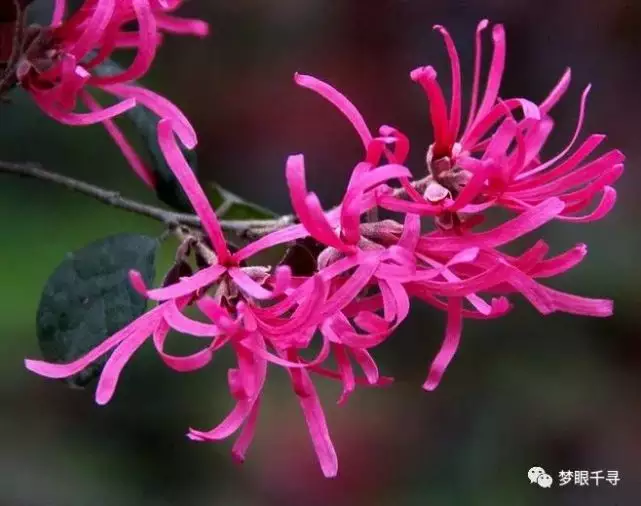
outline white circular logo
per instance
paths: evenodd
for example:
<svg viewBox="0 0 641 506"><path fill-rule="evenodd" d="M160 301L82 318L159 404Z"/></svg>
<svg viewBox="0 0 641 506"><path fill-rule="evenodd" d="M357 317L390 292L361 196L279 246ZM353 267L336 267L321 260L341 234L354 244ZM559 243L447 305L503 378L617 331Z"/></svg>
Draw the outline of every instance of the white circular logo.
<svg viewBox="0 0 641 506"><path fill-rule="evenodd" d="M542 474L538 477L537 482L537 484L542 488L550 488L553 482L553 480L551 476L547 474Z"/></svg>
<svg viewBox="0 0 641 506"><path fill-rule="evenodd" d="M538 478L542 475L546 474L544 469L540 467L532 467L528 472L528 477L530 481L530 483L537 483Z"/></svg>
<svg viewBox="0 0 641 506"><path fill-rule="evenodd" d="M542 467L535 466L529 469L528 473L528 477L531 484L535 483L542 488L551 488L553 481L552 477L546 473Z"/></svg>

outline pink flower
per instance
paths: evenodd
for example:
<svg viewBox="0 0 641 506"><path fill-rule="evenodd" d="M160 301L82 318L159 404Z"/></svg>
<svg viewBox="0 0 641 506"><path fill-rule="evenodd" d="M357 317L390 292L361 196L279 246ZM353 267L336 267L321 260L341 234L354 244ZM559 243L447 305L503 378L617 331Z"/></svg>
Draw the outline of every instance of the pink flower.
<svg viewBox="0 0 641 506"><path fill-rule="evenodd" d="M324 307L327 295L327 283L321 276L314 276L301 280L293 280L288 268L280 267L272 275L267 267L243 267L240 262L265 248L285 242L302 233L300 226L244 248L232 255L226 243L216 216L177 145L171 121L162 120L158 126L160 145L172 169L202 221L204 230L213 248L211 265L166 287L148 290L138 273L131 272L133 286L147 297L160 302L157 306L81 358L69 364L52 364L30 360L25 361L27 368L41 375L57 378L71 376L107 352L114 350L101 375L95 397L99 405L108 402L113 394L120 371L135 351L151 336L162 361L174 370L185 372L207 366L216 350L226 345L233 347L238 360L238 367L229 371L229 387L237 405L220 425L209 431L189 430L189 438L200 441L221 440L240 430L233 452L237 459L243 460L254 433L268 361L286 367L291 377L294 390L299 399L322 469L326 476L334 476L337 471L337 460L317 394L305 369L324 362L329 353L329 342L325 339L318 358L308 362L298 357L298 349L307 348L321 320L319 309ZM166 354L164 346L168 331L172 329L203 339L206 347L191 356L179 357ZM206 323L188 318L182 311L192 304L213 323Z"/></svg>
<svg viewBox="0 0 641 506"><path fill-rule="evenodd" d="M341 204L331 212L324 213L316 194L307 192L303 156L299 155L288 158L286 173L293 207L308 236L326 247L318 256L319 276L328 283L330 291L326 305L320 311L321 320L320 333L332 343L332 350L339 368L338 376L318 367L312 369L319 373L340 378L343 383L343 393L339 401L344 402L355 387L356 381L349 359L350 355L362 369L369 385L386 384L390 379L381 379L372 358L367 351L387 338L409 314L409 298L397 278L414 274L415 266L412 249L418 240L419 228L419 217L408 213L402 239L386 247L377 238L390 235L404 227L396 222L361 223L361 216L376 206L376 187L393 178L410 176L407 168L394 164L375 167L374 160L363 162L355 167ZM366 290L371 293L369 306L361 308L357 301ZM384 312L381 318L376 311Z"/></svg>
<svg viewBox="0 0 641 506"><path fill-rule="evenodd" d="M187 30L187 24L203 34L205 25L194 22L182 23L165 13L178 7L181 2L157 0L87 0L70 18L64 19L66 1L57 1L51 27L41 30L20 60L16 72L21 86L28 91L42 110L53 119L68 125L85 125L103 123L138 176L152 188L155 183L154 174L144 164L112 119L141 103L162 118L170 119L183 144L190 149L197 144L197 136L190 123L176 106L166 99L130 82L145 75L154 60L159 41L159 31L174 24L177 31L181 27ZM129 67L116 75L98 75L95 69L120 47L132 47L136 49L136 55ZM103 109L89 91L92 87L107 93L122 101ZM136 32L123 31L123 26L134 20L138 24ZM78 102L82 103L90 112L76 113Z"/></svg>
<svg viewBox="0 0 641 506"><path fill-rule="evenodd" d="M456 48L448 32L441 26L434 27L444 38L451 64L452 93L449 109L434 68L427 66L412 71L411 78L422 86L429 100L430 114L435 140L428 150L426 158L429 175L419 188L422 192L407 190L407 200L389 196L378 201L380 205L391 210L438 216L438 224L447 227L464 225L465 216L482 212L495 204L521 213L553 196L561 199L566 206L557 219L575 222L588 222L602 218L613 208L617 194L611 186L620 176L623 170L624 155L615 149L592 161L585 161L606 137L601 135L592 135L573 153L583 123L588 87L582 98L576 132L568 146L551 159L543 162L540 153L554 126L549 113L566 91L570 82L570 70L566 73L544 101L538 105L524 98L498 99L499 89L504 71L506 54L505 35L502 25L495 25L492 30L494 46L485 92L480 95L481 35L489 23L484 19L477 28L472 98L467 121L462 129L461 68ZM346 115L367 147L373 138L360 113L345 97L328 85L309 76L297 75L296 82L321 94ZM379 134L398 145L393 161L403 163L409 151L409 140L396 129L383 125ZM592 212L577 217L599 195L600 201ZM516 120L512 113L519 110L524 118Z"/></svg>
<svg viewBox="0 0 641 506"><path fill-rule="evenodd" d="M176 34L194 35L201 37L207 36L209 32L209 26L206 22L199 20L180 18L172 14L183 5L184 0L146 0L156 20L159 37L161 31ZM135 21L137 17L135 10L135 0L119 0L116 8L121 12L120 17L124 24L130 21ZM57 26L62 23L68 9L67 0L55 0L52 26ZM131 32L121 31L116 38L116 46L123 47L136 46L136 38ZM89 12L100 7L100 0L88 0L81 8Z"/></svg>
<svg viewBox="0 0 641 506"><path fill-rule="evenodd" d="M144 70L158 41L153 12L177 6L181 2L121 3L119 12L110 0L94 1L66 26L68 39L56 46L55 65L43 70L28 70L35 94L49 114L91 123L98 116L118 140L111 118L136 100L159 112L158 139L162 153L201 221L202 233L188 238L180 251L196 248L208 265L161 288L148 288L137 271L129 273L134 289L158 305L70 365L26 360L27 369L55 379L72 375L112 350L96 389L96 401L104 405L113 395L120 372L133 353L150 337L163 363L179 373L205 368L223 345L233 349L238 365L227 372L230 392L236 403L229 415L212 430L189 429L188 437L195 441L218 441L239 433L231 453L242 462L254 435L269 363L285 368L300 404L323 474L335 477L339 465L311 373L341 381L340 404L360 385L385 386L392 378L382 377L370 351L387 339L408 316L412 297L447 313L444 341L429 369L423 389L435 390L459 347L465 319L493 319L504 315L512 308L507 296L522 294L543 316L557 311L599 317L612 314L612 301L581 297L551 289L540 282L578 266L588 252L584 243L548 259L548 245L541 240L519 256L505 254L501 249L553 220L590 221L603 216L613 205L615 192L609 185L621 174L623 155L615 150L592 162L584 161L603 139L593 135L569 157L583 121L586 93L582 99L578 129L570 145L547 163L540 160L540 151L553 126L548 113L569 85L569 72L541 105L522 99L497 99L505 60L504 32L500 25L493 28L494 50L486 90L479 95L480 37L488 22L479 24L471 110L462 129L460 64L452 40L440 26L452 64L452 98L449 110L433 69L427 66L411 73L428 94L435 138L427 153L428 176L415 182L404 164L410 149L409 139L396 129L384 125L374 137L356 107L334 88L310 76L296 75L296 82L321 94L348 118L364 143L364 160L354 168L339 206L325 210L316 194L307 190L303 155L288 157L285 174L297 223L272 232L232 253L215 213L178 145L176 136L189 146L195 144L195 133L173 105L143 89L111 77L93 78L90 65L74 52L81 39L89 49L116 48L121 25L133 15L148 38L140 34L136 61L124 72L128 77ZM296 273L288 266L247 265L256 255L270 248L304 241L320 250L309 273ZM202 350L188 356L173 356L164 350L171 329L202 341ZM518 212L499 226L480 231L484 211L496 204ZM83 87L89 83L126 100L103 111ZM599 192L603 196L595 211L581 217L575 217ZM74 114L75 94L95 112L88 115ZM421 215L437 217L437 228L422 232ZM316 337L321 349L313 359L302 356ZM396 219L378 219L379 207L399 214ZM198 309L202 319L186 316L186 308ZM330 355L336 363L335 371L325 364ZM519 109L524 117L517 121L512 114Z"/></svg>
<svg viewBox="0 0 641 506"><path fill-rule="evenodd" d="M549 288L536 281L561 274L577 266L587 254L587 248L583 243L555 257L546 259L549 248L543 241L539 241L530 249L516 258L501 252L498 248L523 236L558 216L565 207L559 199L550 199L492 230L456 236L439 230L422 236L416 248L417 256L422 261L417 267L431 266L436 270L435 275L418 274L403 285L409 294L447 312L448 320L446 335L440 350L433 362L424 389L431 390L437 387L447 366L451 361L459 345L464 318L483 319L494 318L504 315L510 308L510 304L505 297L492 298L488 304L483 295L520 293L543 315L559 311L583 316L606 317L612 315L612 301L581 297Z"/></svg>
<svg viewBox="0 0 641 506"><path fill-rule="evenodd" d="M455 198L431 176L426 182L412 183L406 175L398 174L401 189L392 188L383 182L371 193L376 204L400 213L437 215L441 226L439 230L422 235L413 251L416 271L412 274L396 279L407 293L448 312L448 323L444 343L432 366L424 387L430 391L435 388L457 349L461 335L463 318L493 318L504 314L511 308L505 297L493 298L488 302L481 295L496 293L521 293L543 314L559 311L592 316L609 316L612 311L612 301L582 298L556 291L539 284L534 278L559 274L575 266L585 254L585 246L576 248L555 259L543 260L547 246L540 242L530 255L543 253L538 260L545 266L528 264L532 259L526 253L522 259L515 259L500 252L498 248L540 227L551 220L564 216L568 203L552 194L532 201L521 209L521 215L499 227L479 233L473 233L473 226L481 220L459 219L445 228L443 218L458 218L458 211L479 212L498 203L496 199L480 204L471 204L489 183L489 175L499 166L490 161L465 155L456 159L471 175ZM338 108L351 122L363 142L369 158L383 152L393 163L404 163L409 151L409 141L402 133L387 125L380 129L380 137L374 138L357 108L334 88L312 77L296 74L296 83L318 93ZM476 114L471 115L466 131L471 131L484 121L486 109L496 102L495 89L502 71L502 29L495 29L496 50L487 91ZM454 131L458 133L460 103L453 103L452 126L448 116L435 123L442 127L429 156L435 157L432 153L455 148ZM527 111L539 109L521 98L505 106L499 103L486 114L507 115L510 106L518 106ZM394 244L404 229L399 224L395 231L389 230L386 245ZM424 83L433 95L434 80ZM399 190L410 200L397 197ZM416 188L422 188L425 192L421 195ZM442 169L449 161L439 163Z"/></svg>

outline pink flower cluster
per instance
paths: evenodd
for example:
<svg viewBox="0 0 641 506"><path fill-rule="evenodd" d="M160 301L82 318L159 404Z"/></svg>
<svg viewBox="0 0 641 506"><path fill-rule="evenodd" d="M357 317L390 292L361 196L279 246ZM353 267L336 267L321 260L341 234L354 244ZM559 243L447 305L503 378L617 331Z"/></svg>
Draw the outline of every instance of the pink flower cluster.
<svg viewBox="0 0 641 506"><path fill-rule="evenodd" d="M171 119L175 132L189 150L197 144L197 136L189 121L177 107L165 98L132 82L147 74L153 62L164 32L205 36L208 32L208 25L200 20L182 19L172 14L185 0L87 0L70 17L64 18L68 8L66 0L56 0L50 27L36 31L18 64L16 76L21 86L29 92L42 111L60 123L77 126L102 123L120 148L137 175L151 188L156 184L154 174L141 160L112 119L141 103L162 118ZM117 51L132 49L136 53L130 65L117 75L102 75L95 70ZM91 88L104 92L120 100L115 104L103 108L90 92ZM134 21L138 26L132 31L126 28ZM76 112L80 103L88 112Z"/></svg>
<svg viewBox="0 0 641 506"><path fill-rule="evenodd" d="M188 437L197 441L217 441L238 433L232 455L242 461L254 434L269 364L285 368L300 403L322 471L328 477L336 475L339 464L312 378L313 374L339 380L343 388L338 402L343 403L359 384L382 387L392 380L381 376L371 352L397 329L409 314L411 301L420 300L445 313L447 321L443 344L431 364L423 389L436 389L459 346L464 319L493 319L504 315L512 308L508 297L522 295L544 316L557 311L604 318L612 313L612 301L585 298L546 287L542 281L572 269L584 259L588 249L582 243L557 256L548 256L549 246L541 240L519 256L508 255L501 248L553 220L585 222L602 218L612 207L616 194L610 185L621 175L624 157L618 150L587 160L604 137L594 134L575 149L584 115L586 92L581 102L578 130L567 147L549 160L542 160L541 151L554 126L549 113L570 84L569 71L540 105L522 98L498 99L505 60L505 39L502 25L492 28L494 47L485 93L480 94L481 33L488 23L484 20L478 28L472 103L465 129L461 129L461 79L458 55L449 34L440 26L451 61L452 93L449 109L433 68L423 66L410 74L427 92L435 140L426 151L425 177L414 180L405 163L411 146L407 137L394 127L382 126L375 137L354 105L333 87L310 76L296 75L295 82L324 96L347 117L364 143L363 161L355 166L339 206L325 210L316 195L307 189L303 155L290 156L286 164L286 178L297 223L270 233L231 253L217 218L177 144L175 121L163 118L158 127L159 145L201 220L205 242L210 245L209 265L165 287L149 289L137 272L130 273L134 288L157 305L73 364L53 364L27 359L27 369L51 378L69 377L112 350L97 385L96 401L103 405L111 399L124 364L150 338L161 359L171 368L182 373L207 366L218 349L227 346L234 350L238 365L228 373L229 389L237 404L226 418L212 430L189 429ZM263 250L305 239L320 245L314 272L307 275L296 274L287 266L258 266L247 263ZM163 347L171 329L201 339L202 351L183 357L169 355ZM496 205L510 210L510 218L496 227L480 227L484 211ZM302 356L314 339L320 340L320 351L313 359ZM434 217L436 227L423 232L421 217ZM376 219L378 209L392 211L398 219ZM202 315L198 320L184 314L187 308L196 308ZM595 210L578 215L596 199ZM326 365L331 357L336 367Z"/></svg>

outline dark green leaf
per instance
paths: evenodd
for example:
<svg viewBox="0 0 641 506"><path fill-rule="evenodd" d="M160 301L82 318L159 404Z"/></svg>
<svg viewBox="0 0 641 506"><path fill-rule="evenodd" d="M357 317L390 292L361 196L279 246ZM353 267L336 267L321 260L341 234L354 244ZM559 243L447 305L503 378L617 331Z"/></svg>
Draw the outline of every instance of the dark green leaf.
<svg viewBox="0 0 641 506"><path fill-rule="evenodd" d="M156 192L158 198L165 203L177 210L185 212L193 212L193 208L183 190L168 165L157 141L157 125L160 118L146 107L140 105L124 113L124 116L130 120L141 139L147 153L147 160L157 179ZM107 60L95 69L96 74L105 76L116 75L124 70L113 61ZM183 153L188 163L195 173L197 170L197 156L195 151L182 148Z"/></svg>
<svg viewBox="0 0 641 506"><path fill-rule="evenodd" d="M137 131L141 137L146 148L151 167L157 179L155 190L158 198L165 203L177 210L184 212L193 212L193 209L184 191L169 167L157 141L157 125L159 121L159 117L148 109L142 106L138 106L125 113L135 126ZM181 148L184 156L193 171L197 172L197 156L195 151Z"/></svg>
<svg viewBox="0 0 641 506"><path fill-rule="evenodd" d="M313 239L308 237L298 240L288 248L285 254L278 265L286 265L290 267L293 275L298 276L311 276L317 271L317 260L318 256L324 248L317 242Z"/></svg>
<svg viewBox="0 0 641 506"><path fill-rule="evenodd" d="M165 287L173 284L178 282L182 277L187 277L193 275L193 270L189 264L184 260L178 260L166 274L162 282L161 286Z"/></svg>
<svg viewBox="0 0 641 506"><path fill-rule="evenodd" d="M278 216L271 211L258 205L250 203L238 196L226 190L216 183L211 183L207 189L207 195L213 207L217 210L217 214L220 219L231 220L251 220L272 219Z"/></svg>
<svg viewBox="0 0 641 506"><path fill-rule="evenodd" d="M155 273L155 257L159 242L154 238L135 234L118 234L92 243L85 247L68 255L51 276L44 287L37 314L37 337L45 360L57 363L70 362L82 356L142 314L146 308L146 300L131 287L128 277L129 270L134 269L140 272L147 283L152 284ZM94 364L67 381L74 386L84 386L100 373L105 360Z"/></svg>
<svg viewBox="0 0 641 506"><path fill-rule="evenodd" d="M148 109L142 106L137 106L124 114L130 121L139 135L147 152L147 160L157 179L156 193L159 199L177 210L185 212L193 212L193 208L183 190L168 165L158 144L157 133L158 116ZM219 218L230 220L245 220L268 219L276 217L274 213L260 206L248 202L214 183L208 189L208 196L213 206L217 211ZM107 60L95 69L97 75L114 75L123 71L114 61ZM182 148L183 154L193 171L197 173L197 157L195 151Z"/></svg>

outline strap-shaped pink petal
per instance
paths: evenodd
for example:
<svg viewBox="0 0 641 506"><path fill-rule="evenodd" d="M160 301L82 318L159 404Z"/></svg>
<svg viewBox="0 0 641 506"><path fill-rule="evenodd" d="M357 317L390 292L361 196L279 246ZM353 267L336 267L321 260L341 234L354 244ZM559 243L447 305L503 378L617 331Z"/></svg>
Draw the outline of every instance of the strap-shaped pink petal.
<svg viewBox="0 0 641 506"><path fill-rule="evenodd" d="M368 127L364 119L356 107L342 94L330 85L320 80L308 75L296 73L294 79L299 86L309 89L317 93L328 101L333 105L345 116L355 129L361 139L366 150L372 140L372 136Z"/></svg>
<svg viewBox="0 0 641 506"><path fill-rule="evenodd" d="M312 382L308 374L305 370L298 370L305 390L309 394L304 396L298 395L299 402L306 421L311 439L323 473L325 477L336 477L338 470L338 459L332 442L330 436L325 417L318 395Z"/></svg>
<svg viewBox="0 0 641 506"><path fill-rule="evenodd" d="M481 117L463 137L461 140L461 144L464 150L474 151L481 138L491 130L493 126L506 116L507 112L517 109L521 109L524 117L523 121L530 120L541 121L541 113L536 104L528 100L521 98L511 98L504 101L500 104L495 105L485 116Z"/></svg>
<svg viewBox="0 0 641 506"><path fill-rule="evenodd" d="M136 175L149 187L154 188L156 183L156 178L151 170L142 160L135 151L122 132L110 118L103 121L105 128L121 151ZM95 112L101 109L100 105L86 92L81 94L82 99L89 109Z"/></svg>
<svg viewBox="0 0 641 506"><path fill-rule="evenodd" d="M391 153L386 153L391 163L404 164L410 151L410 143L408 137L397 129L388 125L384 125L379 128L379 132L382 136L389 137L394 139L394 151Z"/></svg>
<svg viewBox="0 0 641 506"><path fill-rule="evenodd" d="M149 290L146 294L149 299L159 301L177 298L192 294L201 289L204 288L217 281L228 269L220 265L213 265L199 271L191 276L183 278L175 284L166 287Z"/></svg>
<svg viewBox="0 0 641 506"><path fill-rule="evenodd" d="M351 351L356 361L364 373L369 384L374 385L378 383L380 379L379 371L376 363L368 351L360 348L353 348Z"/></svg>
<svg viewBox="0 0 641 506"><path fill-rule="evenodd" d="M574 134L568 145L559 153L554 157L543 164L537 170L543 171L555 164L569 153L578 139L584 122L587 100L592 85L588 85L581 96L578 119Z"/></svg>
<svg viewBox="0 0 641 506"><path fill-rule="evenodd" d="M347 400L349 396L354 390L356 386L354 371L349 359L345 346L333 342L332 348L341 378L343 388L337 403L340 405L344 404Z"/></svg>
<svg viewBox="0 0 641 506"><path fill-rule="evenodd" d="M495 168L494 164L492 162L484 161L479 164L478 170L474 172L473 176L456 198L450 205L446 205L446 209L452 212L459 211L472 202L480 195L484 188L488 178L493 172Z"/></svg>
<svg viewBox="0 0 641 506"><path fill-rule="evenodd" d="M126 364L137 350L141 347L157 326L161 320L154 319L149 321L146 325L142 326L133 334L119 344L107 361L101 373L96 390L95 399L97 404L104 405L110 401L115 391L121 372Z"/></svg>
<svg viewBox="0 0 641 506"><path fill-rule="evenodd" d="M50 25L54 28L61 24L64 19L66 13L67 7L67 0L54 0L54 8Z"/></svg>
<svg viewBox="0 0 641 506"><path fill-rule="evenodd" d="M477 114L477 121L487 115L496 102L498 95L505 67L506 53L505 31L503 25L497 24L492 28L492 36L494 47L485 93Z"/></svg>
<svg viewBox="0 0 641 506"><path fill-rule="evenodd" d="M285 244L310 235L309 231L302 225L294 225L272 232L252 242L236 252L233 257L236 262L240 262L249 258L260 252L277 245ZM338 218L334 218L333 223L331 219L329 223L335 226L338 222Z"/></svg>
<svg viewBox="0 0 641 506"><path fill-rule="evenodd" d="M617 196L616 190L609 186L604 186L602 197L597 206L592 212L581 216L574 216L560 215L559 220L575 223L587 223L597 221L604 217L613 209L616 202Z"/></svg>
<svg viewBox="0 0 641 506"><path fill-rule="evenodd" d="M237 439L232 448L232 455L235 460L240 463L244 462L247 451L254 437L260 409L261 398L259 396L253 404Z"/></svg>
<svg viewBox="0 0 641 506"><path fill-rule="evenodd" d="M572 192L562 194L560 197L566 204L565 214L573 212L585 206L606 186L612 185L620 178L624 170L624 164L617 164L607 170L583 188Z"/></svg>
<svg viewBox="0 0 641 506"><path fill-rule="evenodd" d="M525 199L533 197L544 198L548 196L556 195L597 178L603 173L616 166L621 164L625 159L625 155L618 150L614 150L572 172L543 185L520 191L507 193L507 195L521 199Z"/></svg>
<svg viewBox="0 0 641 506"><path fill-rule="evenodd" d="M461 93L461 72L459 56L454 43L448 31L442 25L435 25L434 29L440 33L444 40L450 61L451 69L452 90L449 119L450 135L451 139L457 139L460 127L461 121L462 100Z"/></svg>
<svg viewBox="0 0 641 506"><path fill-rule="evenodd" d="M157 43L157 27L156 18L152 12L148 0L129 0L132 4L138 26L137 32L138 36L138 50L134 59L130 66L118 75L93 77L92 83L98 85L116 84L135 80L145 75L150 68L156 55Z"/></svg>
<svg viewBox="0 0 641 506"><path fill-rule="evenodd" d="M305 180L305 168L303 155L293 155L288 158L286 165L286 176L293 208L303 225L315 239L327 245L342 251L351 249L343 243L332 228L324 214L316 195L307 192Z"/></svg>
<svg viewBox="0 0 641 506"><path fill-rule="evenodd" d="M220 424L210 431L202 431L190 428L187 435L191 440L201 441L212 440L212 441L224 439L235 433L242 425L251 410L251 403L246 400L239 400L235 406L225 419Z"/></svg>
<svg viewBox="0 0 641 506"><path fill-rule="evenodd" d="M428 97L431 120L433 128L434 142L434 154L435 160L444 156L451 156L451 150L454 140L451 136L450 127L446 103L442 89L437 80L437 74L432 66L418 68L412 71L410 75L412 80L419 83L423 88Z"/></svg>
<svg viewBox="0 0 641 506"><path fill-rule="evenodd" d="M175 356L164 352L164 344L170 328L166 321L161 321L153 332L153 342L157 352L164 363L170 368L178 372L186 373L201 369L210 363L213 357L213 349L215 346L215 340L207 347L193 354L186 356Z"/></svg>
<svg viewBox="0 0 641 506"><path fill-rule="evenodd" d="M33 95L34 99L43 112L59 123L71 126L86 126L104 122L104 121L120 115L136 106L136 101L133 99L126 99L118 103L95 112L85 113L74 113L61 110L56 102Z"/></svg>
<svg viewBox="0 0 641 506"><path fill-rule="evenodd" d="M200 311L204 314L224 332L228 334L233 334L239 330L239 322L233 320L232 316L224 309L211 297L207 295L204 295L197 300L196 304Z"/></svg>
<svg viewBox="0 0 641 506"><path fill-rule="evenodd" d="M199 337L214 337L223 334L223 330L218 325L210 324L194 320L185 316L178 307L175 300L170 300L164 303L165 309L163 312L163 317L165 321L169 326L177 331L182 333Z"/></svg>
<svg viewBox="0 0 641 506"><path fill-rule="evenodd" d="M406 177L411 177L411 172L406 167L395 164L384 165L368 171L358 171L365 164L360 164L355 170L344 198L342 203L341 214L341 228L347 242L355 244L360 240L360 216L367 210L361 197L367 190L391 179Z"/></svg>
<svg viewBox="0 0 641 506"><path fill-rule="evenodd" d="M158 28L167 32L180 35L192 35L203 38L209 35L210 29L208 23L198 19L180 18L162 13L156 13L154 14Z"/></svg>
<svg viewBox="0 0 641 506"><path fill-rule="evenodd" d="M418 247L443 251L451 251L473 246L494 248L512 241L538 228L558 216L564 210L564 203L556 198L550 198L509 221L502 224L495 228L488 231L462 236L428 236L420 239Z"/></svg>
<svg viewBox="0 0 641 506"><path fill-rule="evenodd" d="M562 292L546 287L542 287L555 309L567 313L578 315L596 317L610 317L613 313L613 302L610 300L586 298Z"/></svg>
<svg viewBox="0 0 641 506"><path fill-rule="evenodd" d="M167 120L160 120L158 127L158 138L160 147L172 171L180 183L196 212L201 219L203 228L211 240L213 248L221 263L226 263L231 257L222 229L214 211L205 194L197 180L195 175L177 144L171 122Z"/></svg>
<svg viewBox="0 0 641 506"><path fill-rule="evenodd" d="M423 386L425 390L432 391L438 386L447 367L453 358L458 348L462 331L463 324L462 311L462 302L460 298L450 298L448 305L448 317L445 337L442 345L430 368L427 379Z"/></svg>
<svg viewBox="0 0 641 506"><path fill-rule="evenodd" d="M67 51L77 58L78 61L82 60L92 49L99 45L99 41L108 25L111 21L116 7L116 0L101 0L95 4L92 15L83 27L81 35L71 46Z"/></svg>
<svg viewBox="0 0 641 506"><path fill-rule="evenodd" d="M272 298L272 292L264 288L250 277L249 275L240 268L233 268L229 269L228 273L238 287L246 294L259 300L264 300Z"/></svg>
<svg viewBox="0 0 641 506"><path fill-rule="evenodd" d="M480 84L481 65L482 53L482 33L487 27L489 23L487 19L483 19L479 23L476 30L475 39L474 71L473 78L472 95L468 117L463 137L465 136L472 126L475 120L477 111L478 100Z"/></svg>
<svg viewBox="0 0 641 506"><path fill-rule="evenodd" d="M126 339L140 332L146 332L151 327L153 322L158 322L161 308L157 307L148 312L113 335L94 348L85 355L72 362L64 364L57 364L36 360L25 359L25 366L29 370L43 376L56 379L69 377L80 372L103 355L117 346Z"/></svg>
<svg viewBox="0 0 641 506"><path fill-rule="evenodd" d="M510 191L515 191L525 189L551 181L571 171L576 167L586 158L605 140L606 136L593 134L589 137L583 143L568 159L551 170L542 174L538 173L545 171L547 167L541 164L534 168L518 175L515 182L510 186ZM534 177L537 173L538 176Z"/></svg>
<svg viewBox="0 0 641 506"><path fill-rule="evenodd" d="M133 85L125 84L113 84L100 87L108 92L120 97L126 97L135 99L137 103L142 104L158 115L162 119L170 122L173 129L187 149L193 149L197 143L197 135L193 127L188 119L177 106L165 98L150 90Z"/></svg>
<svg viewBox="0 0 641 506"><path fill-rule="evenodd" d="M462 314L464 318L480 320L495 319L503 316L512 309L508 300L504 297L492 298L491 305L492 311L488 314L483 314L477 311L463 309ZM405 285L409 294L420 299L425 302L440 310L447 311L447 303L443 302L440 298L432 294L429 289L419 283L410 283Z"/></svg>
<svg viewBox="0 0 641 506"><path fill-rule="evenodd" d="M567 68L559 81L546 98L540 105L539 108L543 114L548 114L551 109L556 105L566 92L569 87L571 80L571 69Z"/></svg>
<svg viewBox="0 0 641 506"><path fill-rule="evenodd" d="M239 344L254 353L262 359L282 367L289 369L294 369L309 368L321 364L326 361L330 353L331 349L329 340L322 334L321 335L323 338L321 342L321 347L316 357L309 361L303 360L298 358L296 360L273 354L264 347L260 348L250 341L244 341Z"/></svg>
<svg viewBox="0 0 641 506"><path fill-rule="evenodd" d="M323 314L330 315L340 310L344 307L359 294L364 287L368 284L378 265L379 261L378 257L366 256L356 270L342 286L331 295L323 309ZM324 276L324 271L321 271L319 275Z"/></svg>
<svg viewBox="0 0 641 506"><path fill-rule="evenodd" d="M542 261L532 270L531 274L535 277L540 278L553 277L569 270L576 266L584 259L587 254L587 245L583 244L578 244L573 248L555 257Z"/></svg>

